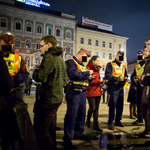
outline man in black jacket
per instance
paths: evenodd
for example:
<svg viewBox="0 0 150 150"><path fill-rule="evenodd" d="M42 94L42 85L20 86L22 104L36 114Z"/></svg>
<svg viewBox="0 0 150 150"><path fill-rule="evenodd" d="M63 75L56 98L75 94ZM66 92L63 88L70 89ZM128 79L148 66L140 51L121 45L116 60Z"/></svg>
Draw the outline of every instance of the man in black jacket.
<svg viewBox="0 0 150 150"><path fill-rule="evenodd" d="M145 56L147 59L144 70L143 74L141 78L141 79L143 83L141 83L145 86L144 87L142 98L141 109L143 117L145 121L145 129L140 135L140 137L149 136L150 136L149 133L150 130L149 125L150 108L150 103L149 105L150 99L150 36L146 41L146 49L145 47L144 52Z"/></svg>

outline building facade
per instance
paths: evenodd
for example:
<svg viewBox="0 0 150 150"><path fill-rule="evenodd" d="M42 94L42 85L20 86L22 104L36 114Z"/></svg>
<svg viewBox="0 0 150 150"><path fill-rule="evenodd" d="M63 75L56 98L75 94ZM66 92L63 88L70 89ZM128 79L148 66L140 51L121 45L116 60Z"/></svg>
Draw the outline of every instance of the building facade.
<svg viewBox="0 0 150 150"><path fill-rule="evenodd" d="M123 50L125 55L124 54L124 59L123 63L127 66L126 47L126 43L128 39L128 38L118 35L110 31L99 29L96 28L83 25L78 25L76 31L76 54L80 48L84 48L88 50L91 54L91 56L96 55L100 56L100 60L101 62L100 64L102 67L101 71L100 69L101 77L104 77L105 71L106 66L108 62L110 62L114 60L118 51L119 50Z"/></svg>
<svg viewBox="0 0 150 150"><path fill-rule="evenodd" d="M60 46L65 49L65 54L64 52L62 56L65 60L66 55L68 54L72 56L75 52L76 29L76 19L74 15L71 15L63 13L55 12L55 14L53 10L53 13L39 11L27 9L20 6L16 6L15 1L12 0L11 3L4 3L0 3L0 29L3 33L8 32L10 32L15 35L15 39L14 52L16 52L22 56L25 61L26 61L29 72L32 74L35 67L40 64L42 59L40 49L40 40L43 36L47 35L51 35L55 36L58 42L58 46Z"/></svg>

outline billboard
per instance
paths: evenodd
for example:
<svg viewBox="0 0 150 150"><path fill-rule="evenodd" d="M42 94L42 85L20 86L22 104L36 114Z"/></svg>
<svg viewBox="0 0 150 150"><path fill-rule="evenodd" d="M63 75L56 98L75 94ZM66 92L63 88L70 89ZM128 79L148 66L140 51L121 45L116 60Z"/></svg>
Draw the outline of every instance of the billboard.
<svg viewBox="0 0 150 150"><path fill-rule="evenodd" d="M112 24L101 22L97 20L86 18L88 17L82 17L82 25L84 25L94 27L96 28L105 30L112 31Z"/></svg>

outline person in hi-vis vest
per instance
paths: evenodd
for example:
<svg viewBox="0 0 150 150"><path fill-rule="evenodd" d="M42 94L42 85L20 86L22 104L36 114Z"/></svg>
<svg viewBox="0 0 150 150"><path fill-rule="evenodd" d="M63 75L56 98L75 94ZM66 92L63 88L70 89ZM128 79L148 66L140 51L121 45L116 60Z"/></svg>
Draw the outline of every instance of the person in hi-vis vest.
<svg viewBox="0 0 150 150"><path fill-rule="evenodd" d="M108 63L106 67L105 73L105 77L108 81L108 91L110 95L110 98L108 103L109 109L108 127L108 129L113 130L114 130L114 126L113 122L115 115L115 109L116 111L115 126L123 127L124 126L121 122L122 115L123 109L124 100L123 85L124 87L126 80L127 82L127 72L124 64L122 64L123 59L124 55L124 52L120 50L117 52L116 59L113 61Z"/></svg>
<svg viewBox="0 0 150 150"><path fill-rule="evenodd" d="M28 77L29 73L27 71L26 67L26 63L19 54L13 52L13 49L15 40L15 36L9 32L5 32L7 33L2 34L0 42L1 48L4 55L4 59L8 68L8 70L15 83L15 88L19 88L18 89L17 95L16 92L14 92L7 97L8 99L17 97L22 98L22 83L25 82Z"/></svg>
<svg viewBox="0 0 150 150"><path fill-rule="evenodd" d="M137 103L136 101L137 107L137 120L133 122L133 125L136 125L140 123L143 123L143 118L142 114L141 109L142 96L144 87L141 83L141 76L143 73L146 61L145 59L144 52L143 50L139 50L137 54L137 58L139 62L139 63L136 64L134 70L133 74L134 78L134 82L136 83L137 91Z"/></svg>
<svg viewBox="0 0 150 150"><path fill-rule="evenodd" d="M66 95L67 107L67 111L64 120L64 135L63 139L64 143L63 143L65 148L69 148L72 149L72 141L71 143L72 138L73 130L74 132L74 139L77 139L88 140L88 137L87 137L83 134L84 130L85 119L86 113L86 91L89 84L89 76L93 74L93 70L88 70L84 64L83 65L84 60L85 62L88 56L89 58L91 55L88 51L82 48L81 48L77 55L66 61L67 69L67 73L69 80L69 82L67 86L65 91Z"/></svg>

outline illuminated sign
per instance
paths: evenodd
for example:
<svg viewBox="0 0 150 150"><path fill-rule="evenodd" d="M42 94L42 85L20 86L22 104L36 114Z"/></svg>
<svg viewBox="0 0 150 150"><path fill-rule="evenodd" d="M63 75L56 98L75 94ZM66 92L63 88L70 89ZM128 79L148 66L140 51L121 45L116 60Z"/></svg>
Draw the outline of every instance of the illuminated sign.
<svg viewBox="0 0 150 150"><path fill-rule="evenodd" d="M112 31L112 24L101 22L97 20L86 18L88 17L82 17L82 25L84 25L94 27L96 28L105 30Z"/></svg>
<svg viewBox="0 0 150 150"><path fill-rule="evenodd" d="M16 0L19 2L25 3L25 4L37 7L41 7L41 5L48 6L49 8L50 4L46 2L44 2L41 0Z"/></svg>

